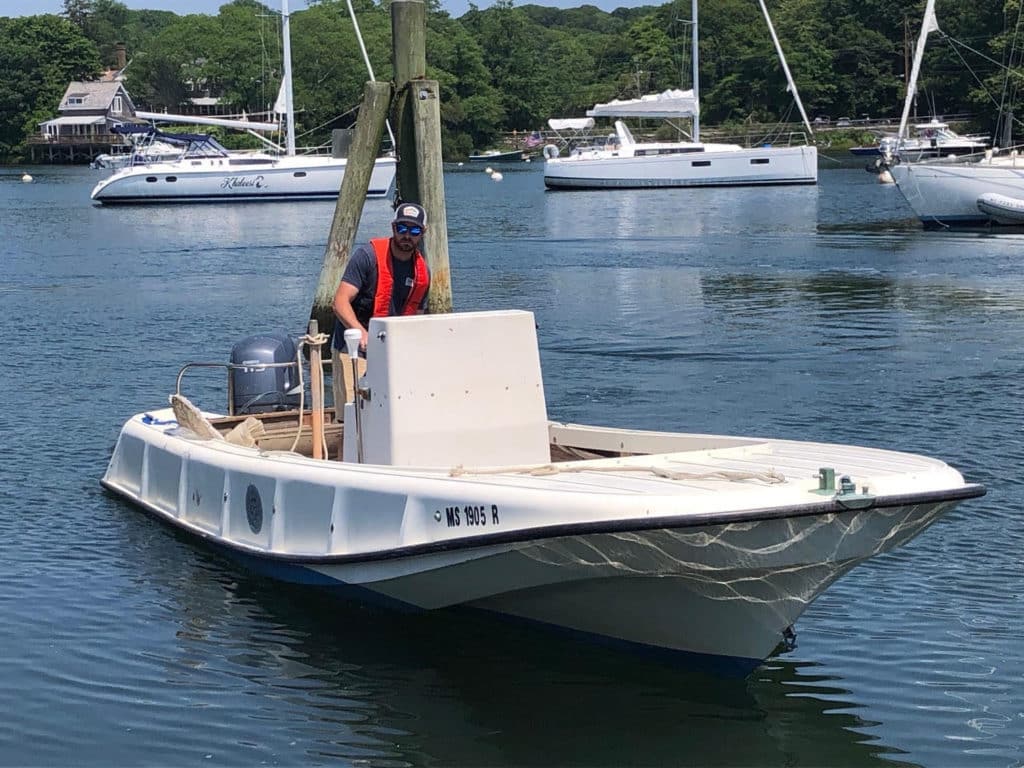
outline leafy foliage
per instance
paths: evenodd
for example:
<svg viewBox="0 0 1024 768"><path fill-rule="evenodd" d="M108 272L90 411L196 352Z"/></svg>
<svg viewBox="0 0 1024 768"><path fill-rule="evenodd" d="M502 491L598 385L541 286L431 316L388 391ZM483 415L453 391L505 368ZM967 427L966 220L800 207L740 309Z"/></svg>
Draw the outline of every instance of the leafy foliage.
<svg viewBox="0 0 1024 768"><path fill-rule="evenodd" d="M676 87L690 88L690 4L684 0L605 12L591 5L561 9L497 0L484 9L474 5L458 20L449 16L437 0L428 0L427 75L441 83L444 147L450 157L493 146L502 133L540 128L549 117L581 116L592 103ZM16 147L38 119L52 117L66 82L115 63L118 42L128 49L127 86L137 103L151 109L175 109L189 96L210 95L249 113L266 112L276 96L282 69L279 14L274 0L230 0L213 16L130 9L117 0L63 0L63 18L44 16L0 20L0 141ZM892 116L898 114L924 0L770 0L773 21L809 115ZM1005 79L1005 65L1022 72L1017 33L1021 0L979 0L970 4L941 0L938 14L942 32L933 34L919 87L923 114L977 111L984 128L995 128L994 116L1017 97L1024 74ZM793 102L758 5L754 0L714 0L700 8L700 92L704 125L793 120ZM368 75L344 0L309 0L307 9L292 13L291 33L297 125L309 143L327 140L330 128L351 126ZM390 0L354 0L353 4L376 79L391 78Z"/></svg>
<svg viewBox="0 0 1024 768"><path fill-rule="evenodd" d="M97 49L73 22L53 15L12 18L0 17L0 157L15 154L27 135L38 132L38 123L54 116L54 112L69 82L94 76L101 69Z"/></svg>

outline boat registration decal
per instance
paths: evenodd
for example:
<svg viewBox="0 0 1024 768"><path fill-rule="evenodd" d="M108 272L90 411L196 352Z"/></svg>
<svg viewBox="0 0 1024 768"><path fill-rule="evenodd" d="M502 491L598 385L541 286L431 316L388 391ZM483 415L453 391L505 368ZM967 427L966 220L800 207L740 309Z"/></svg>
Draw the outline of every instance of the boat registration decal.
<svg viewBox="0 0 1024 768"><path fill-rule="evenodd" d="M499 525L499 511L497 505L491 504L488 509L487 505L446 506L444 512L436 510L434 516L438 522L445 520L447 527L474 526L484 527L489 525L494 526Z"/></svg>

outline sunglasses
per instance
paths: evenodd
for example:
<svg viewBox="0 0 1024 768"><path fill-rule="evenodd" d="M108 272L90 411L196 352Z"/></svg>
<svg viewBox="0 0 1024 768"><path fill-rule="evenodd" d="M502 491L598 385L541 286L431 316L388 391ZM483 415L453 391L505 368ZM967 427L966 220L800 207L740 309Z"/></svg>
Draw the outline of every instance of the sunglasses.
<svg viewBox="0 0 1024 768"><path fill-rule="evenodd" d="M397 234L409 234L413 236L420 236L423 232L423 227L416 225L410 225L403 223L396 223L394 226Z"/></svg>

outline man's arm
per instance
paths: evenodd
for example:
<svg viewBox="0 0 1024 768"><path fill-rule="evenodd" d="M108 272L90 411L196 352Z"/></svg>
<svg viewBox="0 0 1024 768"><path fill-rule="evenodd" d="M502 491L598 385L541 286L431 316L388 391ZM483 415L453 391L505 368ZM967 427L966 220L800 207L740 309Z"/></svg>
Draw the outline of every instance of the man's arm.
<svg viewBox="0 0 1024 768"><path fill-rule="evenodd" d="M346 329L357 328L361 331L360 349L365 351L368 340L368 331L359 322L354 311L353 304L358 294L359 290L356 286L343 280L339 285L333 301L333 310L336 317Z"/></svg>

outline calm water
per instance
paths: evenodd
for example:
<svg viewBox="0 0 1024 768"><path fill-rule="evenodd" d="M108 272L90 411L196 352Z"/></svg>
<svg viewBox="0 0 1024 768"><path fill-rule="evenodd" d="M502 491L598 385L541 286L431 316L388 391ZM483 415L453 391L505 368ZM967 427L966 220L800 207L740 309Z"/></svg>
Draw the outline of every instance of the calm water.
<svg viewBox="0 0 1024 768"><path fill-rule="evenodd" d="M120 425L128 416L165 402L180 363L189 360L225 360L236 339L267 328L303 331L334 205L328 204L102 209L87 202L95 171L34 168L35 184L21 184L20 169L0 169L0 307L6 339L0 401L3 467L0 477L0 765L495 765L1015 766L1024 761L1024 440L1020 402L1024 355L1024 237L921 232L897 191L859 170L824 171L818 188L545 194L537 163L494 183L479 170L453 170L446 179L456 308L528 308L537 314L550 413L555 418L612 425L853 442L938 455L991 489L988 497L965 504L905 548L862 565L827 592L797 623L797 649L773 659L746 681L714 680L497 621L449 615L404 616L335 601L251 576L101 491L99 483ZM365 238L385 231L389 207L371 200L362 219ZM207 407L223 408L214 380L189 391Z"/></svg>

